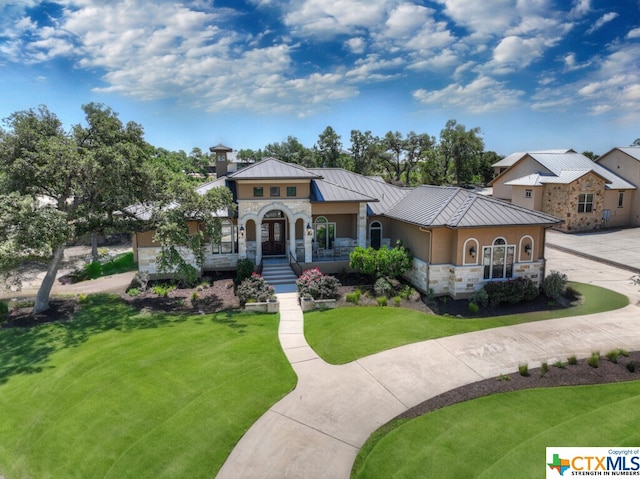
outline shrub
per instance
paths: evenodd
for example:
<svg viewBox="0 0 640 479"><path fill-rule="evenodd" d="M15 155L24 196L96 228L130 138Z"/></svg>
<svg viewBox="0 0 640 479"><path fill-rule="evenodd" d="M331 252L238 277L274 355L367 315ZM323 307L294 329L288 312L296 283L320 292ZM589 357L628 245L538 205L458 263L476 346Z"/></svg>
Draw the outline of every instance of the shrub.
<svg viewBox="0 0 640 479"><path fill-rule="evenodd" d="M520 364L518 367L519 374L522 376L527 377L530 375L529 371L528 364L524 363L526 364Z"/></svg>
<svg viewBox="0 0 640 479"><path fill-rule="evenodd" d="M578 361L576 356L574 355L567 357L567 361L569 365L577 365Z"/></svg>
<svg viewBox="0 0 640 479"><path fill-rule="evenodd" d="M552 365L554 366L561 369L565 369L566 367L566 366L563 362L558 360Z"/></svg>
<svg viewBox="0 0 640 479"><path fill-rule="evenodd" d="M340 282L334 277L329 275L325 275L317 268L312 268L303 272L296 282L301 297L310 296L314 299L331 299L336 298L340 284Z"/></svg>
<svg viewBox="0 0 640 479"><path fill-rule="evenodd" d="M390 282L384 277L379 277L376 281L374 285L374 291L377 296L390 296L394 293L394 289Z"/></svg>
<svg viewBox="0 0 640 479"><path fill-rule="evenodd" d="M137 288L131 288L127 290L127 293L128 295L133 297L138 295L142 292Z"/></svg>
<svg viewBox="0 0 640 479"><path fill-rule="evenodd" d="M234 282L236 286L246 279L250 277L254 269L254 265L253 261L249 258L245 258L237 260L236 269L236 276Z"/></svg>
<svg viewBox="0 0 640 479"><path fill-rule="evenodd" d="M613 363L617 363L619 354L617 349L613 350L612 350L607 353L606 354L607 359L611 362Z"/></svg>
<svg viewBox="0 0 640 479"><path fill-rule="evenodd" d="M9 307L7 303L5 302L0 301L0 325L8 318L9 312Z"/></svg>
<svg viewBox="0 0 640 479"><path fill-rule="evenodd" d="M267 283L262 276L254 272L250 277L242 281L236 290L236 294L243 305L251 300L255 300L257 302L265 302L274 296L274 288Z"/></svg>
<svg viewBox="0 0 640 479"><path fill-rule="evenodd" d="M387 306L388 302L388 298L385 296L380 296L376 298L377 305L382 307Z"/></svg>
<svg viewBox="0 0 640 479"><path fill-rule="evenodd" d="M409 299L416 291L414 288L409 285L403 285L400 290L398 294L402 299Z"/></svg>
<svg viewBox="0 0 640 479"><path fill-rule="evenodd" d="M513 280L502 282L490 282L485 284L484 288L487 294L489 304L496 306L503 303L516 304L525 301L529 301L535 299L539 294L539 289L535 282L528 278L524 277L520 277Z"/></svg>
<svg viewBox="0 0 640 479"><path fill-rule="evenodd" d="M345 297L345 300L354 304L359 304L361 293L360 289L356 289L351 293L347 293Z"/></svg>
<svg viewBox="0 0 640 479"><path fill-rule="evenodd" d="M130 285L130 288L139 290L141 292L146 292L149 280L149 273L145 271L138 271L135 275Z"/></svg>
<svg viewBox="0 0 640 479"><path fill-rule="evenodd" d="M593 352L589 358L588 357L587 363L593 368L598 368L599 366L600 353L598 352Z"/></svg>
<svg viewBox="0 0 640 479"><path fill-rule="evenodd" d="M476 314L479 312L480 308L476 303L470 302L468 305L468 309L471 314Z"/></svg>
<svg viewBox="0 0 640 479"><path fill-rule="evenodd" d="M357 270L365 274L369 274L378 277L390 277L395 278L411 268L412 264L412 258L408 249L399 243L395 248L391 249L385 246L377 250L371 247L366 248L356 247L350 255L350 260L349 264L350 268Z"/></svg>
<svg viewBox="0 0 640 479"><path fill-rule="evenodd" d="M481 305L485 307L489 305L489 296L487 290L482 288L475 291L469 299L469 302L477 305Z"/></svg>
<svg viewBox="0 0 640 479"><path fill-rule="evenodd" d="M629 372L633 372L640 371L640 362L636 361L630 361L626 366Z"/></svg>
<svg viewBox="0 0 640 479"><path fill-rule="evenodd" d="M574 288L570 286L566 286L563 295L568 301L574 301L578 300L581 296L580 292Z"/></svg>
<svg viewBox="0 0 640 479"><path fill-rule="evenodd" d="M402 298L400 296L397 296L393 297L393 302L395 307L399 307L401 304Z"/></svg>
<svg viewBox="0 0 640 479"><path fill-rule="evenodd" d="M152 292L159 296L164 297L168 297L169 293L177 288L175 287L177 286L168 284L162 283L164 284L158 284L153 286L152 288Z"/></svg>
<svg viewBox="0 0 640 479"><path fill-rule="evenodd" d="M193 291L191 294L191 299L192 303L196 302L198 301L200 297L197 291Z"/></svg>
<svg viewBox="0 0 640 479"><path fill-rule="evenodd" d="M557 271L553 270L543 279L542 288L546 296L553 299L556 299L560 297L564 291L566 286L567 280L568 279L566 275Z"/></svg>
<svg viewBox="0 0 640 479"><path fill-rule="evenodd" d="M548 373L549 369L548 363L546 362L542 362L541 365L540 372L540 376L543 377Z"/></svg>
<svg viewBox="0 0 640 479"><path fill-rule="evenodd" d="M510 381L511 379L512 378L508 375L500 374L500 375L496 377L497 381Z"/></svg>

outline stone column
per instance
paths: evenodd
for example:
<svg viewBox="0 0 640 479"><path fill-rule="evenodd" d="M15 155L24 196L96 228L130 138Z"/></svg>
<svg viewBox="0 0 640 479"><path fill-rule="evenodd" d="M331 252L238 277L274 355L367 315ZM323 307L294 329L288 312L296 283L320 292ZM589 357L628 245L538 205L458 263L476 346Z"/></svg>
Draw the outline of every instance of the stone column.
<svg viewBox="0 0 640 479"><path fill-rule="evenodd" d="M357 245L366 249L367 218L366 211L367 206L364 202L359 204L359 210L357 220Z"/></svg>
<svg viewBox="0 0 640 479"><path fill-rule="evenodd" d="M295 237L296 229L296 221L288 218L289 224L289 245L288 249L290 254L296 259L296 235Z"/></svg>
<svg viewBox="0 0 640 479"><path fill-rule="evenodd" d="M261 225L261 221L254 221L256 230L255 234L256 236L256 254L255 263L256 265L260 264L260 263L262 259L262 246Z"/></svg>

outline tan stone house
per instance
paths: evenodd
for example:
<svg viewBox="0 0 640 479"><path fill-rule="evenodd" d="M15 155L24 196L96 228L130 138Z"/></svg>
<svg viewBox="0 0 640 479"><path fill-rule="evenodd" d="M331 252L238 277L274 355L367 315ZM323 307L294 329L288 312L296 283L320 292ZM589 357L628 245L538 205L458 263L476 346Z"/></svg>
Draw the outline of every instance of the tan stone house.
<svg viewBox="0 0 640 479"><path fill-rule="evenodd" d="M316 267L327 273L348 270L349 255L356 246L368 247L394 246L398 240L411 250L414 266L405 276L419 290L456 298L468 296L486 282L526 276L538 282L542 280L545 270L544 249L546 229L561 222L550 215L480 195L460 188L427 186L403 188L388 184L378 177L368 177L340 169L323 168L311 169L269 158L200 186L199 192L216 187L228 187L232 192L238 210L232 218L224 213L222 243L210 245L202 271L233 269L240 258L250 258L257 264L268 258L279 257L304 269ZM153 242L153 232L136 234L133 247L141 270L157 275L155 260L161 246ZM184 259L193 260L186 251ZM197 224L191 226L196 232Z"/></svg>
<svg viewBox="0 0 640 479"><path fill-rule="evenodd" d="M622 177L632 184L637 188L640 183L640 147L618 147L611 150L598 158L595 162ZM628 213L628 226L640 226L640 194L632 191L621 191L618 203L609 205L610 208L623 208L629 205Z"/></svg>
<svg viewBox="0 0 640 479"><path fill-rule="evenodd" d="M626 226L630 224L630 219L633 196L636 186L604 166L570 150L549 150L552 152L538 152L522 153L518 159L514 161L514 155L510 155L510 164L488 185L493 187L493 197L510 202L510 203L543 212L558 217L564 221L554 227L569 232L596 230L601 228Z"/></svg>

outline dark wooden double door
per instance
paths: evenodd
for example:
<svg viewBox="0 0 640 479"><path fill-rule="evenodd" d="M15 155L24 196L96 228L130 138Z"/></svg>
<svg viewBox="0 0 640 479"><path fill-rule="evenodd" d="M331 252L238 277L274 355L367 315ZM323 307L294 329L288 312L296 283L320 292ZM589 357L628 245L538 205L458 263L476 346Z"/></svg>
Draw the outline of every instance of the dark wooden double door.
<svg viewBox="0 0 640 479"><path fill-rule="evenodd" d="M266 256L273 255L284 255L286 251L286 225L284 220L271 220L262 222L261 229L262 254Z"/></svg>

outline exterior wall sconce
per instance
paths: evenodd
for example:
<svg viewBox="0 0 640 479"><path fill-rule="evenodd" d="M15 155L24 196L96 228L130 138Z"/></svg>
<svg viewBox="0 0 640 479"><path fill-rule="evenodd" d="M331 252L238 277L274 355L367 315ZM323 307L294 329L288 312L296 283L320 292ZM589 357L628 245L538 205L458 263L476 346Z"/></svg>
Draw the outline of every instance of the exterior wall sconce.
<svg viewBox="0 0 640 479"><path fill-rule="evenodd" d="M469 253L472 258L475 258L476 252L476 251L475 247L471 246L469 250Z"/></svg>
<svg viewBox="0 0 640 479"><path fill-rule="evenodd" d="M313 232L313 230L310 224L311 223L307 223L306 227L306 231L308 236L311 236Z"/></svg>
<svg viewBox="0 0 640 479"><path fill-rule="evenodd" d="M243 239L245 235L245 229L243 225L241 225L239 229L240 235Z"/></svg>
<svg viewBox="0 0 640 479"><path fill-rule="evenodd" d="M529 255L531 254L532 248L530 244L526 244L524 248L524 252Z"/></svg>

